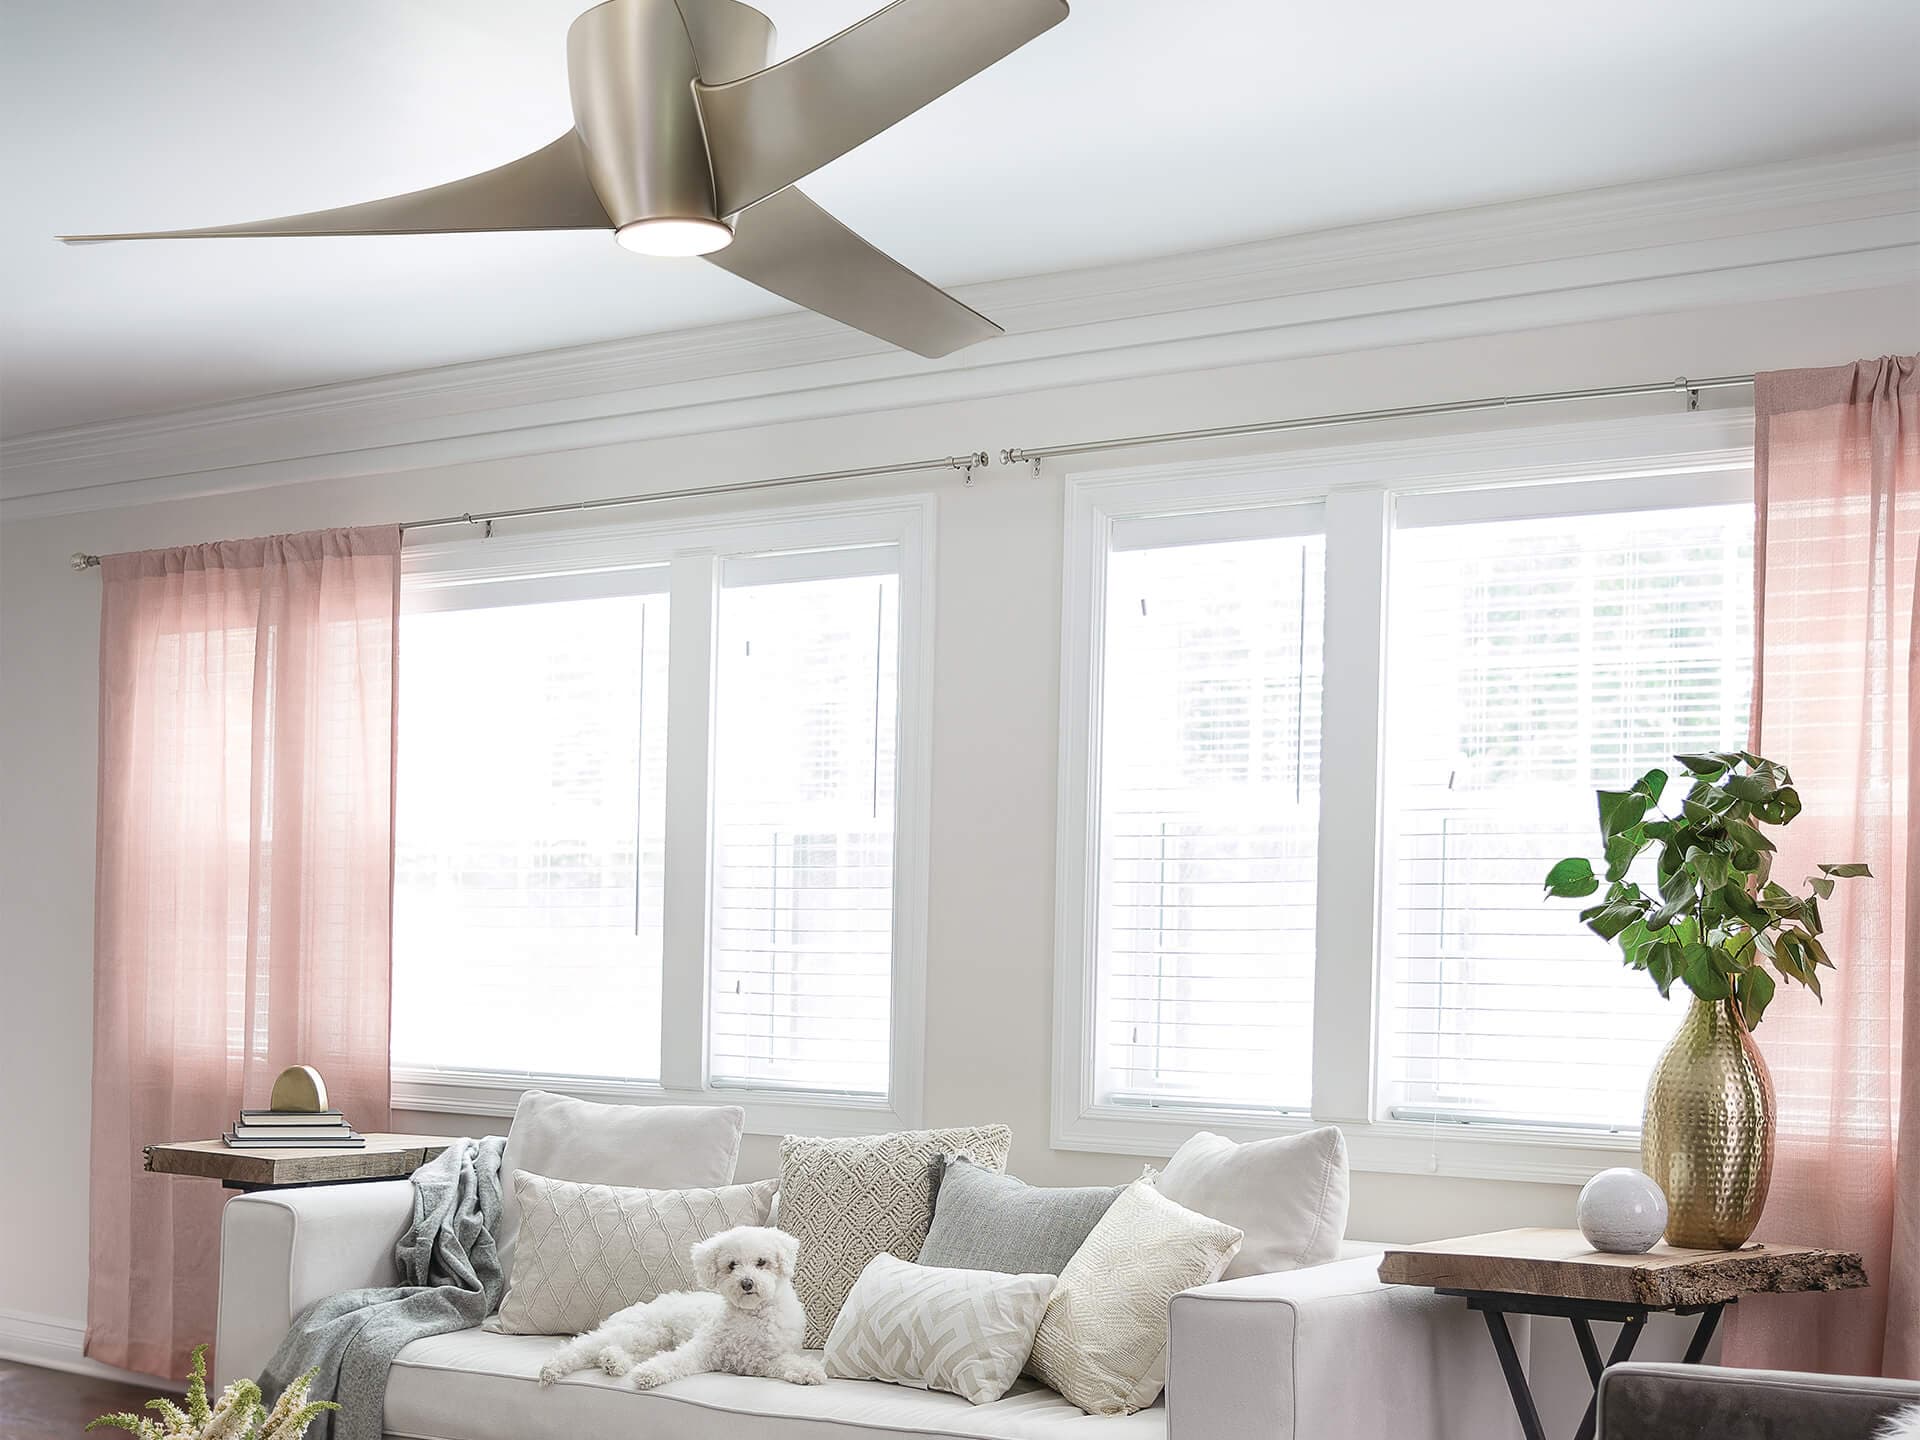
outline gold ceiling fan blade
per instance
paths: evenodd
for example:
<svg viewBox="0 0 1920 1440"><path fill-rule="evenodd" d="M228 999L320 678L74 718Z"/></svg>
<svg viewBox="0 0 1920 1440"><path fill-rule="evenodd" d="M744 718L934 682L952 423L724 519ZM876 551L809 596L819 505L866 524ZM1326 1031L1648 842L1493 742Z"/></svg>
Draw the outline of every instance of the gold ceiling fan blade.
<svg viewBox="0 0 1920 1440"><path fill-rule="evenodd" d="M570 131L544 148L485 172L418 191L342 207L258 221L174 231L61 236L69 244L148 239L280 236L352 236L614 228L588 176L585 148L576 132Z"/></svg>
<svg viewBox="0 0 1920 1440"><path fill-rule="evenodd" d="M788 187L737 217L734 243L704 259L786 299L894 345L933 359L1002 333L1000 327L875 248L797 190Z"/></svg>
<svg viewBox="0 0 1920 1440"><path fill-rule="evenodd" d="M713 166L719 214L732 215L789 186L876 135L998 61L1068 16L1066 0L900 0L800 54L738 79L695 87Z"/></svg>

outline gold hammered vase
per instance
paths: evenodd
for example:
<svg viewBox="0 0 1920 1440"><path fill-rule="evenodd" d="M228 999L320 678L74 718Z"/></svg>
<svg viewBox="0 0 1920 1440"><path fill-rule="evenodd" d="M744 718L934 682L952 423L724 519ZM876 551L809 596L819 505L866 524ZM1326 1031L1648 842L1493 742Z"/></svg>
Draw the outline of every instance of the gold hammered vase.
<svg viewBox="0 0 1920 1440"><path fill-rule="evenodd" d="M1642 1168L1665 1192L1669 1209L1667 1243L1684 1249L1734 1249L1746 1243L1758 1223L1769 1187L1774 1147L1776 1114L1773 1084L1765 1061L1731 1001L1710 1002L1694 997L1679 1030L1654 1067L1647 1091L1642 1138Z"/></svg>

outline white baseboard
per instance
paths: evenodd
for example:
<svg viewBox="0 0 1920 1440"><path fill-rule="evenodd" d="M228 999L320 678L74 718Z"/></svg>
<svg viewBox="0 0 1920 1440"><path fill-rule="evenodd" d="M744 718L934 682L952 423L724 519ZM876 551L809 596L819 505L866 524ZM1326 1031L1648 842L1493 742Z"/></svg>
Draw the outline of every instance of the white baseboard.
<svg viewBox="0 0 1920 1440"><path fill-rule="evenodd" d="M0 1359L7 1360L153 1388L157 1392L178 1392L180 1380L153 1377L112 1367L88 1358L83 1354L85 1327L83 1323L37 1314L0 1310Z"/></svg>

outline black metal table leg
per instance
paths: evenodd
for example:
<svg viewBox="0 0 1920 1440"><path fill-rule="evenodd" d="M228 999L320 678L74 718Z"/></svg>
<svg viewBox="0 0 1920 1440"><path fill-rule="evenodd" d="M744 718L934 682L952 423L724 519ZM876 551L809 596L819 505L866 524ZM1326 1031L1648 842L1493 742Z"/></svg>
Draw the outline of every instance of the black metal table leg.
<svg viewBox="0 0 1920 1440"><path fill-rule="evenodd" d="M1641 1314L1625 1321L1602 1370L1623 1362L1629 1359L1645 1326L1645 1317ZM1599 1377L1595 1376L1595 1393L1588 1404L1574 1440L1593 1440L1597 1423L1597 1409Z"/></svg>
<svg viewBox="0 0 1920 1440"><path fill-rule="evenodd" d="M1698 1364L1702 1362L1725 1307L1722 1303L1709 1306L1703 1311L1695 1332L1683 1357L1682 1364Z"/></svg>
<svg viewBox="0 0 1920 1440"><path fill-rule="evenodd" d="M1518 1415L1525 1440L1546 1440L1544 1432L1524 1369L1519 1359L1503 1313L1494 1309L1486 1309L1482 1312L1507 1382Z"/></svg>
<svg viewBox="0 0 1920 1440"><path fill-rule="evenodd" d="M1588 1319L1577 1315L1569 1318L1591 1381L1596 1386L1605 1368Z"/></svg>

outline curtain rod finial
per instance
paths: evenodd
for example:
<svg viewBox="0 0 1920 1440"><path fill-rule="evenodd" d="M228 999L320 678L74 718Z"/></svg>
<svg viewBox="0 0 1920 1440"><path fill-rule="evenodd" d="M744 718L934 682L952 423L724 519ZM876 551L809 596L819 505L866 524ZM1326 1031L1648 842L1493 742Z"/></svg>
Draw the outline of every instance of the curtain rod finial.
<svg viewBox="0 0 1920 1440"><path fill-rule="evenodd" d="M96 567L101 564L100 556L83 552L74 552L70 558L70 566L73 571L77 572Z"/></svg>

